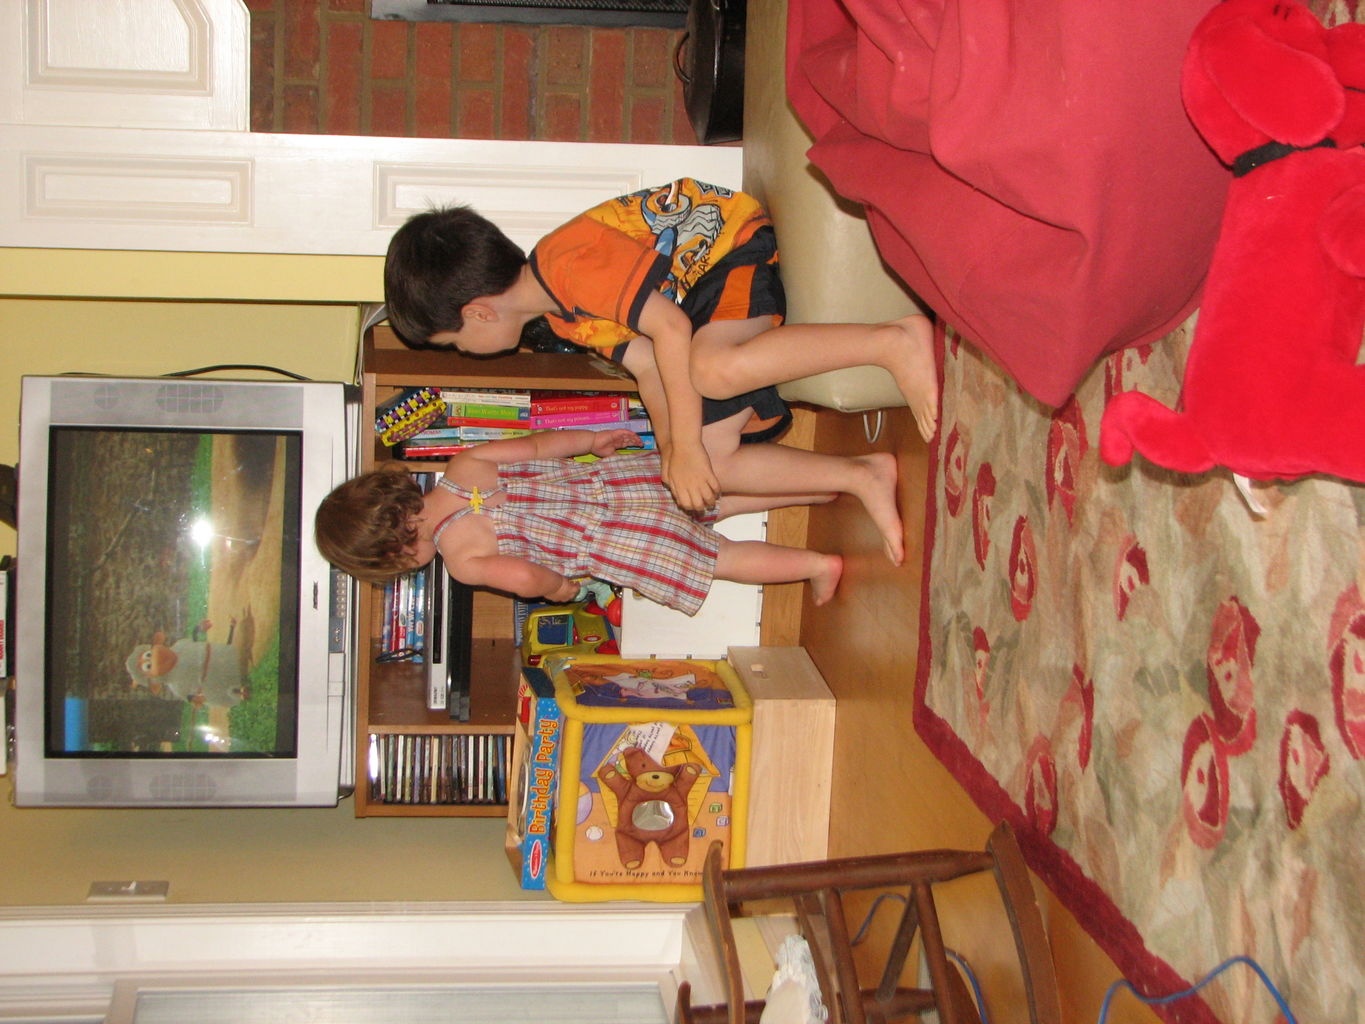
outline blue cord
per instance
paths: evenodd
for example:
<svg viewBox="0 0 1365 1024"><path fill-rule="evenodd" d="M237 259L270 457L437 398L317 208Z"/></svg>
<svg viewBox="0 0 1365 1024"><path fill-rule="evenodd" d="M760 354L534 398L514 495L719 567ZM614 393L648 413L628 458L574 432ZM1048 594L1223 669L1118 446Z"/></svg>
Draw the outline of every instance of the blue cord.
<svg viewBox="0 0 1365 1024"><path fill-rule="evenodd" d="M975 975L967 961L953 950L945 948L945 954L958 965L966 976L971 986L981 1024L990 1024L990 1021L983 992Z"/></svg>
<svg viewBox="0 0 1365 1024"><path fill-rule="evenodd" d="M1147 997L1143 995L1125 979L1119 979L1110 986L1103 1000L1097 1024L1105 1024L1113 997L1120 988L1127 987L1138 1000L1147 1005L1164 1005L1195 994L1236 963L1245 964L1255 972L1278 1005L1287 1024L1297 1024L1297 1020L1284 998L1259 964L1248 956L1236 955L1226 960L1190 988L1164 996ZM962 969L970 984L982 1024L990 1024L983 992L977 978L966 960L950 948L944 952ZM880 895L875 899L850 944L855 946L864 939L874 916L883 901L889 897L904 902L906 898L897 893L887 892Z"/></svg>
<svg viewBox="0 0 1365 1024"><path fill-rule="evenodd" d="M1234 964L1239 963L1246 964L1257 974L1277 1003L1288 1024L1297 1024L1296 1019L1290 1010L1285 1000L1260 966L1249 957L1238 955L1226 960L1192 987L1166 996L1154 997L1143 996L1126 979L1120 979L1111 985L1102 1004L1097 1024L1105 1023L1112 998L1120 987L1126 987L1143 1003L1149 1005L1159 1005L1169 1003L1194 994Z"/></svg>
<svg viewBox="0 0 1365 1024"><path fill-rule="evenodd" d="M902 903L906 903L906 898L898 892L883 892L875 898L856 934L850 939L850 945L855 946L863 941L874 917L883 901L887 899L895 899Z"/></svg>
<svg viewBox="0 0 1365 1024"><path fill-rule="evenodd" d="M967 961L953 950L945 948L946 955L957 963L967 978L972 990L981 1024L990 1024L983 992L978 980ZM887 899L894 899L902 903L906 902L905 896L895 892L885 892L877 896L856 933L850 940L850 946L858 945L864 939L874 917L883 901Z"/></svg>

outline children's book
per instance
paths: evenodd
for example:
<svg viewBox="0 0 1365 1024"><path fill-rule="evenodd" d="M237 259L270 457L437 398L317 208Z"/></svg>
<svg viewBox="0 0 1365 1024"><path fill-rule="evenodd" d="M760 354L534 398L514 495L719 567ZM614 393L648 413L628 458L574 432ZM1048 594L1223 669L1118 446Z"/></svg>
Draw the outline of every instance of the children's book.
<svg viewBox="0 0 1365 1024"><path fill-rule="evenodd" d="M563 426L545 429L563 430L568 429L590 429L594 431L603 431L619 429L629 430L638 434L652 433L652 422L646 417L639 418L623 419L599 423L584 424L576 426Z"/></svg>
<svg viewBox="0 0 1365 1024"><path fill-rule="evenodd" d="M602 410L538 415L532 414L528 424L533 428L594 427L598 424L616 422L625 418L625 410L621 408L609 410Z"/></svg>
<svg viewBox="0 0 1365 1024"><path fill-rule="evenodd" d="M446 402L446 413L449 421L453 423L458 420L474 419L479 420L493 419L498 421L526 419L529 406L520 404L504 404L480 402Z"/></svg>
<svg viewBox="0 0 1365 1024"><path fill-rule="evenodd" d="M416 460L444 458L470 448L476 442L466 443L462 441L457 443L409 447L405 444L398 446L395 450L395 454L398 458Z"/></svg>
<svg viewBox="0 0 1365 1024"><path fill-rule="evenodd" d="M531 398L529 391L509 389L485 389L481 390L446 388L440 391L441 398L449 405L477 404L495 406L519 406L529 409Z"/></svg>
<svg viewBox="0 0 1365 1024"><path fill-rule="evenodd" d="M509 428L526 428L529 424L525 418L507 417L493 417L458 415L451 415L446 417L445 426L425 429L420 436L427 436L442 430L449 430L456 431L464 427Z"/></svg>
<svg viewBox="0 0 1365 1024"><path fill-rule="evenodd" d="M547 395L538 394L532 397L530 405L531 417L551 415L591 412L605 412L615 414L618 418L625 415L627 406L627 397L621 394L585 394Z"/></svg>
<svg viewBox="0 0 1365 1024"><path fill-rule="evenodd" d="M465 442L472 442L513 439L527 436L531 433L531 429L519 428L475 427L465 427L460 429L460 441Z"/></svg>

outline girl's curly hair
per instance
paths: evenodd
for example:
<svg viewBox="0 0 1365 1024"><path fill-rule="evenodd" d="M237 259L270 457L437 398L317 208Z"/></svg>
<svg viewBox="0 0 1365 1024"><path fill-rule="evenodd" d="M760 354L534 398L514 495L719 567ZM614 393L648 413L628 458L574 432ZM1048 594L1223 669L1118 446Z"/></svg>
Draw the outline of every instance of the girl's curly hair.
<svg viewBox="0 0 1365 1024"><path fill-rule="evenodd" d="M362 581L380 584L415 567L413 557L404 550L416 541L416 530L411 521L421 513L423 505L422 491L403 466L391 463L347 481L332 491L320 504L315 517L315 541L319 550L331 564Z"/></svg>

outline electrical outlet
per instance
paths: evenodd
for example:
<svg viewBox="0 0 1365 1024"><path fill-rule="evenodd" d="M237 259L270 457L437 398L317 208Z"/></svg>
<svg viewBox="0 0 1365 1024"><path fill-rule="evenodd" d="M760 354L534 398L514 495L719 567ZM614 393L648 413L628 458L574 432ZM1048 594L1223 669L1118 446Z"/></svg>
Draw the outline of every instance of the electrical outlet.
<svg viewBox="0 0 1365 1024"><path fill-rule="evenodd" d="M135 881L97 881L91 883L87 896L87 902L161 902L166 900L169 890L169 882L162 880L139 880Z"/></svg>

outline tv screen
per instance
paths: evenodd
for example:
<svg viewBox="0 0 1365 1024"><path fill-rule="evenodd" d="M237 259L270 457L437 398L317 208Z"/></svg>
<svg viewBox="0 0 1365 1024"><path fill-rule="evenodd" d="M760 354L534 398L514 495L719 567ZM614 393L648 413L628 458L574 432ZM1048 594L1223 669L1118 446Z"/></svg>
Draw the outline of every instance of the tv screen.
<svg viewBox="0 0 1365 1024"><path fill-rule="evenodd" d="M50 429L46 680L47 756L293 757L297 747L299 517L300 432L125 429L55 426Z"/></svg>
<svg viewBox="0 0 1365 1024"><path fill-rule="evenodd" d="M355 472L360 408L356 389L334 382L72 376L23 378L21 395L16 610L14 798L18 806L326 806L352 790L354 774L354 670L357 640L354 582L331 568L317 551L312 532L314 511L329 490Z"/></svg>

